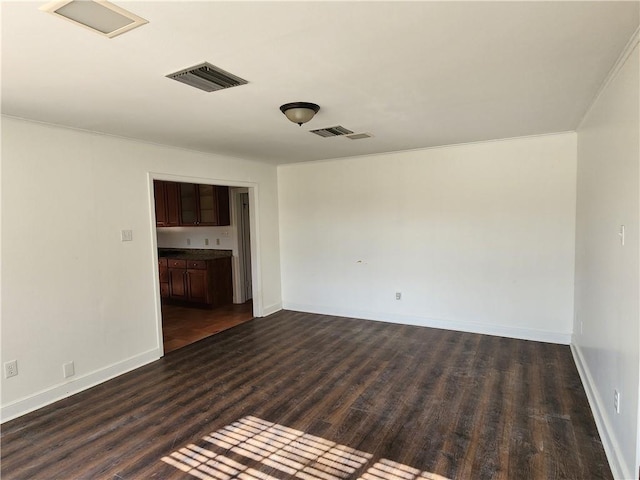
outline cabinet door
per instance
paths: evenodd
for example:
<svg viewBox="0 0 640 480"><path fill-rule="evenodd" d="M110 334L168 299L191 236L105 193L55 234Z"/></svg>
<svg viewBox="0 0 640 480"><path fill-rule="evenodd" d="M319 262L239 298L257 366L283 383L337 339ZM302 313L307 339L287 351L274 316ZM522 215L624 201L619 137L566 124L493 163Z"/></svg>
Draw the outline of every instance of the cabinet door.
<svg viewBox="0 0 640 480"><path fill-rule="evenodd" d="M185 183L179 183L180 200L181 220L181 225L197 225L199 221L198 210L197 185Z"/></svg>
<svg viewBox="0 0 640 480"><path fill-rule="evenodd" d="M170 296L169 279L167 263L167 258L159 258L159 272L160 292L162 298L166 298Z"/></svg>
<svg viewBox="0 0 640 480"><path fill-rule="evenodd" d="M166 226L180 226L180 197L179 184L174 182L164 182L166 209Z"/></svg>
<svg viewBox="0 0 640 480"><path fill-rule="evenodd" d="M187 273L188 297L190 301L204 303L208 303L208 291L207 270L201 270L189 269Z"/></svg>
<svg viewBox="0 0 640 480"><path fill-rule="evenodd" d="M218 219L217 204L215 192L215 187L211 185L198 185L198 193L200 221L200 225L218 225Z"/></svg>
<svg viewBox="0 0 640 480"><path fill-rule="evenodd" d="M166 203L165 182L157 180L154 180L154 197L155 203L156 225L159 226L167 226L167 212Z"/></svg>
<svg viewBox="0 0 640 480"><path fill-rule="evenodd" d="M162 257L158 259L159 275L159 279L160 283L168 283L169 280L168 273L167 259Z"/></svg>
<svg viewBox="0 0 640 480"><path fill-rule="evenodd" d="M168 272L169 276L169 283L170 297L173 299L181 299L186 300L188 297L188 293L186 283L186 270L182 268L180 269L173 268L169 268Z"/></svg>
<svg viewBox="0 0 640 480"><path fill-rule="evenodd" d="M230 206L229 187L225 186L215 186L216 207L217 221L216 225L223 226L230 226Z"/></svg>
<svg viewBox="0 0 640 480"><path fill-rule="evenodd" d="M212 266L211 283L212 283L211 290L214 299L212 299L214 306L220 306L230 304L233 302L233 289L232 282L231 259L229 256L224 258L218 258L211 262Z"/></svg>

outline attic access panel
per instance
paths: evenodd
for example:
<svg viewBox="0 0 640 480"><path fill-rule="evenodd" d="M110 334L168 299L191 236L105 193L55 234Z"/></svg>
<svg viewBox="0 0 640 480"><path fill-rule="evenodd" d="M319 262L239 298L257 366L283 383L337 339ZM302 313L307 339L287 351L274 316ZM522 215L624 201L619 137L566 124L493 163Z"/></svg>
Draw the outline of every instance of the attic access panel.
<svg viewBox="0 0 640 480"><path fill-rule="evenodd" d="M149 22L145 19L134 14L125 9L104 0L67 0L59 1L55 0L39 8L40 10L69 21L108 38L112 38Z"/></svg>

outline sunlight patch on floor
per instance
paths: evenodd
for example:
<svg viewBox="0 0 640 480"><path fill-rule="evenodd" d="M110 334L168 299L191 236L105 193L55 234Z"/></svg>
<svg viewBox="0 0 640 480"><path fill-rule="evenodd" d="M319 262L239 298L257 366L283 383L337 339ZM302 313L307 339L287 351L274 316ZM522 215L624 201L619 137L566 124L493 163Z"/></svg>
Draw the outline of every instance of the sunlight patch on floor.
<svg viewBox="0 0 640 480"><path fill-rule="evenodd" d="M371 460L373 455L297 430L251 416L245 417L206 436L202 440L225 450L226 455L216 453L206 448L191 444L163 457L162 461L195 477L205 480L278 480L295 477L305 480L338 480L351 478ZM447 480L447 478L385 459L381 459L360 475L359 480ZM262 471L263 467L270 467L268 474Z"/></svg>

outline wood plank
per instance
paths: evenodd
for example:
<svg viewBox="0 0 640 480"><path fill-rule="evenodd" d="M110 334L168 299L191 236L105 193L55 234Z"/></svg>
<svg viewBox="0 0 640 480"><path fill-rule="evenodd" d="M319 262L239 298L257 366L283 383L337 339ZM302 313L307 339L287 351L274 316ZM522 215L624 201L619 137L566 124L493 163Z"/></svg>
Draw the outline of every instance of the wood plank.
<svg viewBox="0 0 640 480"><path fill-rule="evenodd" d="M3 479L96 478L138 479L143 478L184 479L197 477L161 460L191 443L213 456L220 455L278 479L299 478L276 463L248 457L205 440L206 436L250 415L366 453L371 457L348 474L327 464L317 464L311 472L324 471L325 478L358 478L382 459L389 479L402 478L390 473L395 468L434 473L449 478L499 479L612 478L569 348L564 346L402 325L283 311L266 318L251 320L176 351L158 361L3 425L1 458ZM201 469L199 478L209 478Z"/></svg>

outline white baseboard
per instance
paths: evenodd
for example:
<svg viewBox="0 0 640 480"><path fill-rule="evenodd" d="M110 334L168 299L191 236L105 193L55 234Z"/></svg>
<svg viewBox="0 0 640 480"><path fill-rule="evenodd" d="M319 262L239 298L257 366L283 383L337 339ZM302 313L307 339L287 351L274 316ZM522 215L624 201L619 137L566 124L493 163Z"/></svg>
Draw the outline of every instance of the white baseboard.
<svg viewBox="0 0 640 480"><path fill-rule="evenodd" d="M270 306L264 307L263 310L263 316L267 316L277 312L283 309L282 303L277 303Z"/></svg>
<svg viewBox="0 0 640 480"><path fill-rule="evenodd" d="M498 336L566 345L571 344L571 334L558 332L515 327L459 321L448 321L424 317L387 313L383 313L301 304L283 302L283 309L320 314L380 321L442 329Z"/></svg>
<svg viewBox="0 0 640 480"><path fill-rule="evenodd" d="M159 359L161 355L160 349L154 349L130 358L63 383L4 405L0 408L0 424L8 421L87 389Z"/></svg>
<svg viewBox="0 0 640 480"><path fill-rule="evenodd" d="M636 478L631 468L619 454L621 450L615 437L611 436L609 432L614 431L607 418L603 413L606 411L603 403L594 386L594 382L583 356L580 347L572 343L571 349L576 366L587 396L588 401L592 411L596 425L599 434L613 475L615 479L631 479Z"/></svg>

